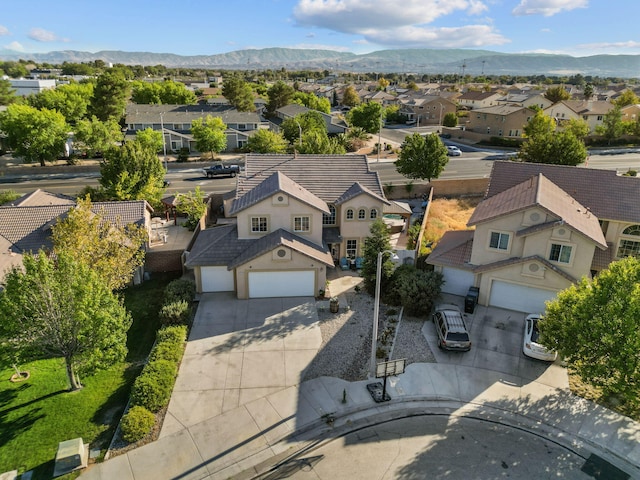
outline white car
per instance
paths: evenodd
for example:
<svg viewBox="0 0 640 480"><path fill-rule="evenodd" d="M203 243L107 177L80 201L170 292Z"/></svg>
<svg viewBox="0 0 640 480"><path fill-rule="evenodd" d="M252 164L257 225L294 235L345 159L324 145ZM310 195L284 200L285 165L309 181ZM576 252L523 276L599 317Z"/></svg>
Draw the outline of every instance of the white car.
<svg viewBox="0 0 640 480"><path fill-rule="evenodd" d="M530 314L525 318L523 348L523 352L526 356L540 360L554 362L557 357L557 352L550 351L545 347L537 342L539 337L539 331L536 323L541 319L541 314Z"/></svg>
<svg viewBox="0 0 640 480"><path fill-rule="evenodd" d="M456 146L447 146L448 154L450 156L461 156L462 153L460 149Z"/></svg>

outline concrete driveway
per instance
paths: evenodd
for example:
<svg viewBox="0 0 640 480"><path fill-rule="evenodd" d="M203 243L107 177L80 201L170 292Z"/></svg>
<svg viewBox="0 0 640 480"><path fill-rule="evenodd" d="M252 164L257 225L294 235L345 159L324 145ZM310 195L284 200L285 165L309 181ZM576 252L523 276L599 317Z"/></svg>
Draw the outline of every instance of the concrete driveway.
<svg viewBox="0 0 640 480"><path fill-rule="evenodd" d="M525 356L522 352L523 334L525 313L478 305L473 314L464 314L473 345L469 352L451 352L440 350L437 346L437 335L433 321L425 322L422 331L438 363L459 365L487 369L545 384L552 387L564 389L568 388L568 378L566 369L561 366L559 361L552 363L535 360ZM444 294L441 303L456 304L464 313L464 297Z"/></svg>

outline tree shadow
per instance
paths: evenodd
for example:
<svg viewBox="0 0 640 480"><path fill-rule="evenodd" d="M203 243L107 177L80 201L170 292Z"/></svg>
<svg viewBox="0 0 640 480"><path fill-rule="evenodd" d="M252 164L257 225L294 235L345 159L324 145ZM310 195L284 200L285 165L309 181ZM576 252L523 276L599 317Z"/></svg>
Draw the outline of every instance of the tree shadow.
<svg viewBox="0 0 640 480"><path fill-rule="evenodd" d="M22 433L30 429L34 423L46 416L40 412L39 408L31 410L23 415L9 419L9 414L17 411L23 408L28 407L45 399L66 392L63 391L54 392L18 405L13 405L20 394L31 388L31 384L23 384L16 388L4 390L0 392L0 405L5 406L5 408L0 409L0 448Z"/></svg>

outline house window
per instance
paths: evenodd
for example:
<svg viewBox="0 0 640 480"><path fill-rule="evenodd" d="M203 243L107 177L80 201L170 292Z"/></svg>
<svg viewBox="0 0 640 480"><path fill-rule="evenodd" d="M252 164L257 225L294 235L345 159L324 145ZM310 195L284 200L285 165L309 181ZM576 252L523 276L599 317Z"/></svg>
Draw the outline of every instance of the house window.
<svg viewBox="0 0 640 480"><path fill-rule="evenodd" d="M330 213L328 214L323 214L323 225L335 225L336 223L336 208L332 205L328 205L328 206Z"/></svg>
<svg viewBox="0 0 640 480"><path fill-rule="evenodd" d="M489 247L493 249L502 250L506 251L508 249L509 241L509 234L501 232L491 232Z"/></svg>
<svg viewBox="0 0 640 480"><path fill-rule="evenodd" d="M570 263L570 260L572 251L572 247L568 245L552 244L549 259L556 262L563 263Z"/></svg>
<svg viewBox="0 0 640 480"><path fill-rule="evenodd" d="M603 117L602 115L598 115L597 117L597 121L603 121Z"/></svg>
<svg viewBox="0 0 640 480"><path fill-rule="evenodd" d="M366 210L362 208L358 210L358 218L359 220L363 220L366 219Z"/></svg>
<svg viewBox="0 0 640 480"><path fill-rule="evenodd" d="M268 221L267 217L251 217L251 233L262 233L268 231Z"/></svg>
<svg viewBox="0 0 640 480"><path fill-rule="evenodd" d="M246 124L238 124L238 130L245 131L243 130L247 130L247 128Z"/></svg>
<svg viewBox="0 0 640 480"><path fill-rule="evenodd" d="M349 257L356 257L357 255L357 240L347 240L346 245L346 256Z"/></svg>
<svg viewBox="0 0 640 480"><path fill-rule="evenodd" d="M295 217L294 218L294 232L309 232L310 230L310 217L308 216L297 216Z"/></svg>
<svg viewBox="0 0 640 480"><path fill-rule="evenodd" d="M375 220L378 216L378 214L377 209L373 208L370 212L370 218L371 220Z"/></svg>
<svg viewBox="0 0 640 480"><path fill-rule="evenodd" d="M617 253L617 258L622 258L630 256L640 256L640 238L634 238L626 239L622 238L620 241ZM628 227L623 230L622 235L633 237L640 237L640 225L633 225Z"/></svg>
<svg viewBox="0 0 640 480"><path fill-rule="evenodd" d="M354 210L350 208L346 210L346 219L349 220L353 220L354 218Z"/></svg>

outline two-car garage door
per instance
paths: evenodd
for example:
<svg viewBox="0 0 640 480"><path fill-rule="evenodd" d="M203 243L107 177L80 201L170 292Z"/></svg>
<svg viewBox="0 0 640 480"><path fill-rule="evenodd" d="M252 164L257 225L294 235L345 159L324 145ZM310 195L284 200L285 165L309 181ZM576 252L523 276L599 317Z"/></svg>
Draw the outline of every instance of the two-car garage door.
<svg viewBox="0 0 640 480"><path fill-rule="evenodd" d="M545 302L555 298L557 292L550 290L535 288L522 285L494 280L492 283L489 304L493 306L517 311L533 313L543 313L545 309Z"/></svg>
<svg viewBox="0 0 640 480"><path fill-rule="evenodd" d="M248 276L249 298L288 297L307 296L315 296L315 270L305 270L303 271L278 271L256 272L250 272Z"/></svg>

